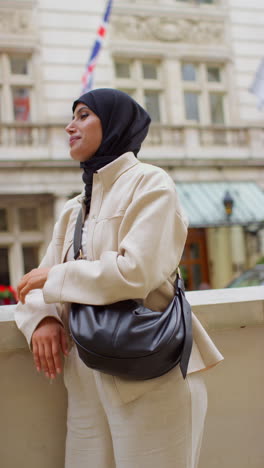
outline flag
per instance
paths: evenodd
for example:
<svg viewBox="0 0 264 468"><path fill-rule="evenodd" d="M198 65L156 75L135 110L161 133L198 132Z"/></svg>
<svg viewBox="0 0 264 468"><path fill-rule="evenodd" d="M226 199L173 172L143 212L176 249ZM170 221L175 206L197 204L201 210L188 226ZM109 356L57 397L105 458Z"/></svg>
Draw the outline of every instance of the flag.
<svg viewBox="0 0 264 468"><path fill-rule="evenodd" d="M82 78L82 83L83 87L82 90L82 94L83 94L91 90L93 86L93 74L97 61L104 37L105 37L110 16L111 12L112 4L112 0L108 0L107 3L104 15L100 24L98 28L96 38L91 54L87 63L85 71Z"/></svg>
<svg viewBox="0 0 264 468"><path fill-rule="evenodd" d="M263 109L264 105L264 58L263 58L260 64L256 73L256 75L252 85L250 88L250 92L254 94L258 99L258 105L259 109Z"/></svg>

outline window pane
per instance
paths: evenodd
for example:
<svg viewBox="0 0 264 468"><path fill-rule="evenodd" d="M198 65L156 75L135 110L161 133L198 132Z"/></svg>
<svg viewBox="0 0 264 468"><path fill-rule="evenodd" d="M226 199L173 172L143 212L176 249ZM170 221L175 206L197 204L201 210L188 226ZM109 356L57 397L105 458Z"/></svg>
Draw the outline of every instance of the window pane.
<svg viewBox="0 0 264 468"><path fill-rule="evenodd" d="M10 280L8 262L8 248L6 247L1 247L0 250L0 284L2 285L6 285L6 286L10 285Z"/></svg>
<svg viewBox="0 0 264 468"><path fill-rule="evenodd" d="M192 271L193 287L195 290L199 289L200 285L202 281L201 266L198 264L193 264L191 268Z"/></svg>
<svg viewBox="0 0 264 468"><path fill-rule="evenodd" d="M19 208L18 210L19 220L19 224L21 231L28 231L37 230L39 229L38 220L38 212L36 207L28 207L24 208Z"/></svg>
<svg viewBox="0 0 264 468"><path fill-rule="evenodd" d="M144 79L157 79L157 66L153 64L144 63L142 64L143 70L143 75Z"/></svg>
<svg viewBox="0 0 264 468"><path fill-rule="evenodd" d="M10 58L11 72L13 74L18 74L27 75L28 73L28 59L24 57L15 56L11 56Z"/></svg>
<svg viewBox="0 0 264 468"><path fill-rule="evenodd" d="M27 88L13 88L12 92L13 94L13 99L14 119L17 121L29 121L30 117L30 102L29 89Z"/></svg>
<svg viewBox="0 0 264 468"><path fill-rule="evenodd" d="M188 120L192 120L199 121L199 106L198 102L199 96L197 93L187 92L184 93L185 107L185 111L186 119Z"/></svg>
<svg viewBox="0 0 264 468"><path fill-rule="evenodd" d="M37 267L38 267L39 262L38 257L38 247L36 246L26 246L28 247L23 247L22 251L23 251L24 271L25 274Z"/></svg>
<svg viewBox="0 0 264 468"><path fill-rule="evenodd" d="M0 208L0 231L3 232L7 232L8 230L7 213L6 209L2 208Z"/></svg>
<svg viewBox="0 0 264 468"><path fill-rule="evenodd" d="M208 81L211 82L219 82L221 81L221 77L220 68L216 67L208 67L207 70Z"/></svg>
<svg viewBox="0 0 264 468"><path fill-rule="evenodd" d="M145 91L145 104L147 112L149 113L151 118L153 122L160 122L160 112L159 97L159 93L157 92L149 91Z"/></svg>
<svg viewBox="0 0 264 468"><path fill-rule="evenodd" d="M183 64L182 67L182 79L185 81L196 81L196 66L193 64Z"/></svg>
<svg viewBox="0 0 264 468"><path fill-rule="evenodd" d="M190 250L191 258L194 259L198 259L200 257L200 253L199 244L195 243L191 243L193 244L190 244Z"/></svg>
<svg viewBox="0 0 264 468"><path fill-rule="evenodd" d="M211 93L210 96L210 102L211 122L214 124L224 124L224 118L223 99L223 95L216 93Z"/></svg>
<svg viewBox="0 0 264 468"><path fill-rule="evenodd" d="M119 62L115 62L115 72L117 77L120 78L130 78L130 65L129 63Z"/></svg>

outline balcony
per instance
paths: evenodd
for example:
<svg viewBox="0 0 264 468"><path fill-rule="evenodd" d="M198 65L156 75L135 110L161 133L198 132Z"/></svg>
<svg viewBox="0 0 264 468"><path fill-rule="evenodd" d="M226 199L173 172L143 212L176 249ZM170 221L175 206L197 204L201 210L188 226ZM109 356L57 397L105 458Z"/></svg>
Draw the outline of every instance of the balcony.
<svg viewBox="0 0 264 468"><path fill-rule="evenodd" d="M262 159L264 143L264 128L260 127L225 126L203 126L197 125L189 126L173 126L153 123L151 127L142 152L142 156L147 159L152 159L160 156L162 146L162 156L166 159L184 158L195 159ZM64 130L65 125L61 123L47 124L38 124L18 122L14 123L0 123L0 160L31 160L64 159L68 158L68 138Z"/></svg>
<svg viewBox="0 0 264 468"><path fill-rule="evenodd" d="M224 356L226 361L204 374L208 390L209 406L199 468L259 468L264 466L263 438L264 426L264 406L263 402L264 372L263 360L264 342L264 287L252 287L247 288L191 292L187 294L195 312ZM64 445L66 426L66 394L61 378L51 384L34 370L31 356L24 338L17 329L13 320L14 306L0 306L0 363L2 371L0 392L2 404L0 429L1 433L0 451L1 455L1 465L5 468L36 468L63 468Z"/></svg>
<svg viewBox="0 0 264 468"><path fill-rule="evenodd" d="M172 126L157 124L152 124L146 142L146 147L144 148L146 155L152 154L155 147L162 146L162 152L169 158L210 159L261 159L263 156L264 134L264 128L259 127L221 126L201 126L197 125L193 126Z"/></svg>

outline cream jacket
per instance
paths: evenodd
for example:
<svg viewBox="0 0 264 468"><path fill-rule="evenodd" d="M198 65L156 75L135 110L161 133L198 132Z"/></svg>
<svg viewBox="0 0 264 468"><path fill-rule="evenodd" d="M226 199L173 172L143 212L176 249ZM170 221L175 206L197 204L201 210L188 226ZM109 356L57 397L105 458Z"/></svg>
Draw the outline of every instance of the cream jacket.
<svg viewBox="0 0 264 468"><path fill-rule="evenodd" d="M73 242L74 227L82 202L83 194L67 202L54 229L52 240L40 267L52 267L43 290L34 290L27 295L25 305L19 303L16 310L16 322L30 344L32 334L38 324L44 317L51 316L57 318L67 327L67 305L72 302L96 304L106 304L126 299L143 299L146 306L154 310L164 310L173 296L173 285L176 270L181 258L187 234L187 224L181 211L174 183L165 171L157 167L139 162L132 153L126 153L94 174L91 206L84 240L86 245L87 260L65 261ZM196 372L213 366L223 359L197 318L193 314L193 328L194 342L188 369L188 373ZM97 373L110 397L113 381L123 402L131 401L163 381L167 375L146 381L136 382Z"/></svg>

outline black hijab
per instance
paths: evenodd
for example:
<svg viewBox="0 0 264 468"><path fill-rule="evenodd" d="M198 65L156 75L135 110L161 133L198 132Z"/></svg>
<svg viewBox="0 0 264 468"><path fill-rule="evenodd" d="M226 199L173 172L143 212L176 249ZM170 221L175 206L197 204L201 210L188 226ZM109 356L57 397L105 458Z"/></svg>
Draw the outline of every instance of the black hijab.
<svg viewBox="0 0 264 468"><path fill-rule="evenodd" d="M73 112L79 103L83 103L89 107L99 118L102 124L103 136L101 144L97 151L90 160L80 163L80 167L84 169L83 178L85 185L85 201L88 213L90 208L92 188L93 173L116 159L121 155L129 151L133 152L136 157L139 151L142 143L148 132L149 125L151 120L147 112L134 100L130 96L123 92L118 90L107 88L102 88L91 91L83 95L78 99L74 101L72 108Z"/></svg>

